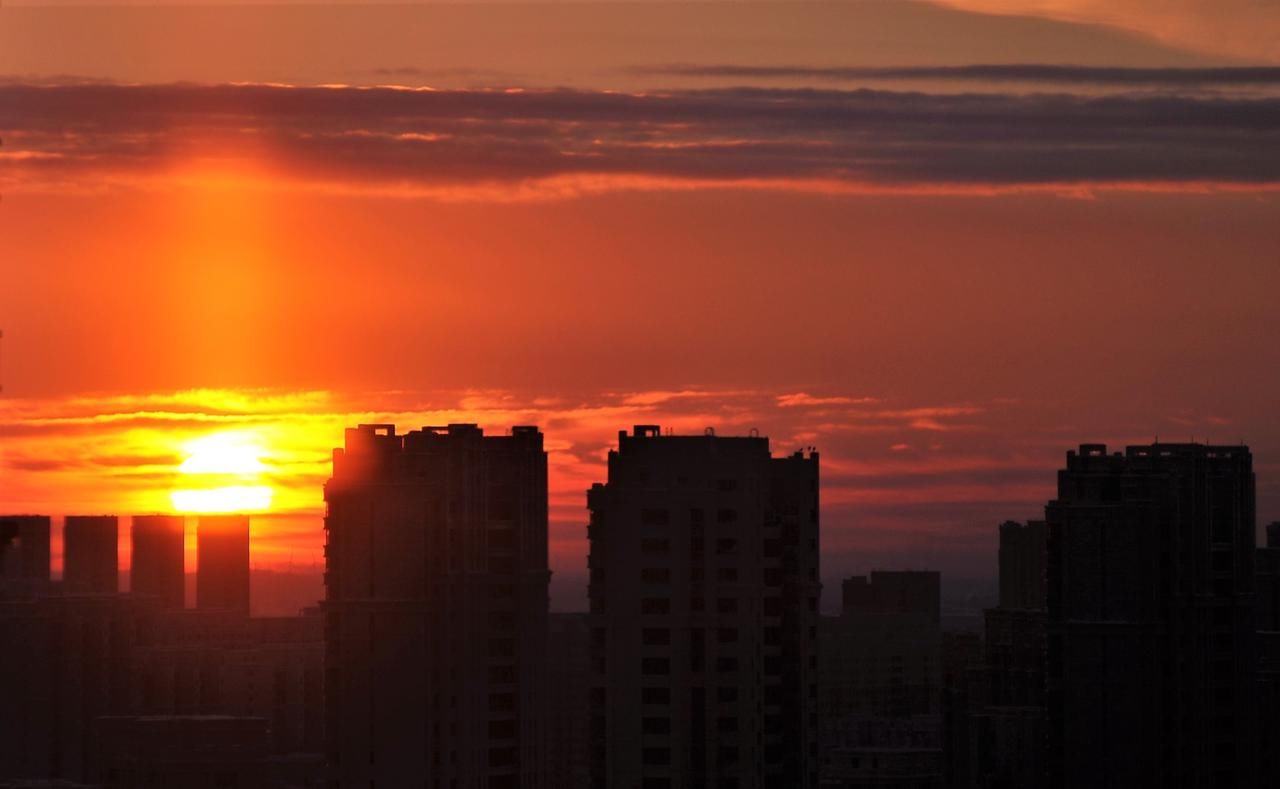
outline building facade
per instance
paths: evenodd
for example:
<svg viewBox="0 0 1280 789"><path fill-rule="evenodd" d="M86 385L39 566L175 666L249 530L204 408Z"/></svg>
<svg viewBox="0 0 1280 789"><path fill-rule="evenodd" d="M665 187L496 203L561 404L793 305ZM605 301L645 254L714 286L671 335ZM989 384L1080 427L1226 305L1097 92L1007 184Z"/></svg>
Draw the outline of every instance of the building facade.
<svg viewBox="0 0 1280 789"><path fill-rule="evenodd" d="M118 590L118 518L114 516L66 516L64 523L63 585L66 592L72 594L115 594Z"/></svg>
<svg viewBox="0 0 1280 789"><path fill-rule="evenodd" d="M549 575L547 553L547 464L542 434L534 427L515 427L509 436L486 436L474 424L426 428L399 436L391 425L364 425L346 431L345 447L334 451L333 475L327 485L325 639L327 751L333 786L372 789L412 786L433 789L530 789L543 785L542 743L538 717L545 666Z"/></svg>
<svg viewBox="0 0 1280 789"><path fill-rule="evenodd" d="M233 612L246 617L250 615L250 516L238 515L203 515L197 520L197 552L196 607L203 610L219 610Z"/></svg>
<svg viewBox="0 0 1280 789"><path fill-rule="evenodd" d="M182 516L168 515L150 515L132 517L131 543L132 547L130 578L132 592L158 598L165 607L183 609L185 601L185 545L185 520Z"/></svg>
<svg viewBox="0 0 1280 789"><path fill-rule="evenodd" d="M634 789L805 789L816 785L817 661L819 579L818 454L812 451L775 459L762 437L662 436L657 426L637 426L631 434L620 432L618 448L608 456L608 481L589 490L589 595L593 684L590 695L592 787Z"/></svg>
<svg viewBox="0 0 1280 789"><path fill-rule="evenodd" d="M1084 445L1068 454L1066 468L1058 473L1058 497L1047 505L1048 771L1051 787L1240 787L1256 785L1254 556L1255 544L1254 472L1247 447L1158 443L1109 454L1103 445Z"/></svg>

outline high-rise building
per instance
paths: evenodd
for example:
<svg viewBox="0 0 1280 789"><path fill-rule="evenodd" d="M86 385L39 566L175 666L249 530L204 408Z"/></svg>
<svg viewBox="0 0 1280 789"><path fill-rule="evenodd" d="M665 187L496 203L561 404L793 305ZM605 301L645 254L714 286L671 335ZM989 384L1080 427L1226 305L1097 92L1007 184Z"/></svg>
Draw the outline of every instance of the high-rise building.
<svg viewBox="0 0 1280 789"><path fill-rule="evenodd" d="M327 752L334 787L447 787L459 789L532 789L544 785L539 714L544 681L548 605L547 462L542 435L535 427L515 427L510 436L486 436L476 425L458 424L398 434L392 425L363 425L346 431L345 448L334 450L333 475L327 484L325 633Z"/></svg>
<svg viewBox="0 0 1280 789"><path fill-rule="evenodd" d="M0 516L0 597L7 595L24 596L43 589L50 582L50 520L49 516L24 515Z"/></svg>
<svg viewBox="0 0 1280 789"><path fill-rule="evenodd" d="M820 785L834 789L867 786L923 788L939 786L942 779L940 573L933 571L874 571L868 576L853 576L842 581L843 608L839 617L822 617L820 626L819 719Z"/></svg>
<svg viewBox="0 0 1280 789"><path fill-rule="evenodd" d="M73 594L114 594L118 592L118 519L114 516L67 516L64 523L64 557L63 584L66 591Z"/></svg>
<svg viewBox="0 0 1280 789"><path fill-rule="evenodd" d="M204 515L199 518L197 526L197 558L196 607L205 610L225 610L248 616L250 612L250 519L248 515Z"/></svg>
<svg viewBox="0 0 1280 789"><path fill-rule="evenodd" d="M185 590L184 561L185 557L184 538L185 519L181 516L163 515L133 516L131 535L132 550L130 575L132 593L157 597L165 607L180 609L184 607Z"/></svg>
<svg viewBox="0 0 1280 789"><path fill-rule="evenodd" d="M1002 524L999 529L999 608L1004 609L1031 610L1043 610L1045 606L1046 588L1046 545L1047 525L1042 521L1029 521L1025 524L1009 521Z"/></svg>
<svg viewBox="0 0 1280 789"><path fill-rule="evenodd" d="M1067 454L1067 467L1058 473L1058 497L1046 506L1048 643L1047 688L1049 785L1059 787L1243 787L1256 785L1254 553L1255 547L1255 481L1248 447L1169 444L1131 447L1109 455L1105 446L1089 444Z"/></svg>
<svg viewBox="0 0 1280 789"><path fill-rule="evenodd" d="M1256 551L1256 601L1258 668L1258 683L1256 702L1259 717L1257 721L1259 765L1259 786L1280 786L1280 522L1271 522L1266 527L1266 545Z"/></svg>
<svg viewBox="0 0 1280 789"><path fill-rule="evenodd" d="M1042 520L1024 523L1006 522L999 526L999 606L985 611L985 627L981 665L970 670L966 680L949 693L947 715L950 785L959 789L1009 789L1045 785L1046 741L1045 675L1047 640L1045 602L1047 581L1045 577L1047 526Z"/></svg>
<svg viewBox="0 0 1280 789"><path fill-rule="evenodd" d="M593 686L590 694L592 786L650 789L806 789L816 785L817 642L819 583L818 454L800 452L775 460L764 437L662 436L657 426L637 426L631 434L620 432L618 449L608 455L608 481L589 490L589 590Z"/></svg>

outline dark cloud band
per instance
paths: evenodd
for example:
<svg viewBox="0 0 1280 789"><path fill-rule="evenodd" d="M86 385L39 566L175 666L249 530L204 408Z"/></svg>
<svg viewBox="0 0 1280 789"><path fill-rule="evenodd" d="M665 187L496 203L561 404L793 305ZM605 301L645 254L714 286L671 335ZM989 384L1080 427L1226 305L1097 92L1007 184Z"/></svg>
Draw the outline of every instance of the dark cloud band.
<svg viewBox="0 0 1280 789"><path fill-rule="evenodd" d="M0 84L0 132L4 137L0 174L9 184L71 183L94 174L146 175L190 158L227 162L263 159L278 176L362 186L392 184L427 187L528 183L563 177L640 178L682 182L800 182L886 187L1031 187L1049 185L1211 184L1265 189L1280 182L1280 99L1191 96L952 94L751 88L635 94L569 91L444 91L374 88L253 85L40 85Z"/></svg>
<svg viewBox="0 0 1280 789"><path fill-rule="evenodd" d="M1158 68L1032 64L983 64L931 67L844 67L669 64L654 66L637 66L630 70L634 73L701 78L756 80L778 79L828 81L923 80L939 81L1019 82L1076 86L1093 85L1133 87L1243 86L1280 87L1280 67L1261 66L1182 68L1176 67Z"/></svg>

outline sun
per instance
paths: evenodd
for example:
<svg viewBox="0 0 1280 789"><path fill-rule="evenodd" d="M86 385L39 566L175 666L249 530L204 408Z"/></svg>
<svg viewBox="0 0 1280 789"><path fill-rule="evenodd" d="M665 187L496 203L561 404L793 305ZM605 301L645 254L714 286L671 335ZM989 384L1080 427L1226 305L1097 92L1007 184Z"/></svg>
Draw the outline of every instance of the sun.
<svg viewBox="0 0 1280 789"><path fill-rule="evenodd" d="M170 497L174 508L180 512L203 513L254 512L270 509L273 491L270 486L262 483L267 468L262 459L266 453L261 438L254 433L243 431L228 431L207 435L187 442L183 447L186 458L176 469L190 484L172 491Z"/></svg>

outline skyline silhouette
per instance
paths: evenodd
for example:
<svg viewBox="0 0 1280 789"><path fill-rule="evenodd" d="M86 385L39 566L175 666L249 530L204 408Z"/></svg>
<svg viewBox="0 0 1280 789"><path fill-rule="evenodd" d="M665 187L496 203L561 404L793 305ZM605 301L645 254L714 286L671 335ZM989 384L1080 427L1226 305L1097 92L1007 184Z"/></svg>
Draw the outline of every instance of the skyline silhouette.
<svg viewBox="0 0 1280 789"><path fill-rule="evenodd" d="M72 517L68 578L49 577L49 518L0 516L0 634L12 648L1 729L14 738L0 753L0 777L66 779L110 787L191 784L207 771L228 787L335 787L455 782L460 786L866 786L868 781L901 787L1267 785L1277 730L1262 699L1280 691L1275 670L1276 522L1256 548L1253 462L1247 446L1170 443L1131 446L1118 453L1093 443L1069 451L1042 521L999 523L999 601L968 623L941 605L942 573L889 568L843 579L840 616L821 614L818 452L771 456L767 437L665 434L658 425L637 425L609 451L608 478L583 493L592 548L590 612L548 614L547 454L536 426L488 437L476 425L456 424L398 433L392 424L349 428L326 487L326 594L295 617L250 617L248 516L200 515L199 597L185 608L173 595L183 568L179 519L140 515L130 538L154 593L119 591L116 516Z"/></svg>

